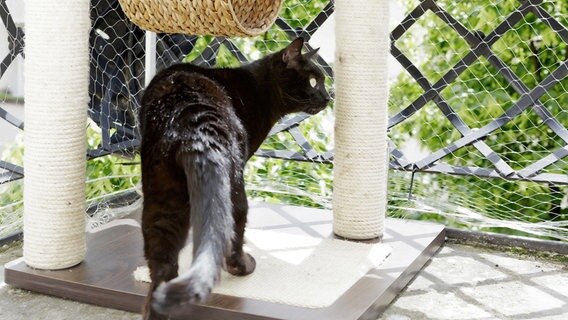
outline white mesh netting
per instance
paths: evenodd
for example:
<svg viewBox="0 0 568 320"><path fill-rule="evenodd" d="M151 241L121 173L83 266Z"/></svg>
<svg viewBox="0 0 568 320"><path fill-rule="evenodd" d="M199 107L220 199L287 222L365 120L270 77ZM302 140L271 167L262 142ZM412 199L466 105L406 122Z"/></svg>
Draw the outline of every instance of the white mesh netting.
<svg viewBox="0 0 568 320"><path fill-rule="evenodd" d="M389 216L438 221L454 227L540 237L568 241L568 130L568 7L564 0L502 1L399 0L391 2L392 57L390 67L390 109L391 169L389 181ZM136 186L139 182L136 114L144 85L146 33L130 24L124 17L116 0L92 0L91 64L89 150L87 199L94 204L88 212L90 225L95 226L126 214L138 205ZM306 121L304 115L294 115L282 120L247 167L246 176L250 198L271 202L330 208L332 191L333 111L329 108ZM157 35L156 64L158 70L177 61L185 61L203 65L231 67L282 48L297 34L310 39L310 47L321 47L319 61L328 74L327 85L333 92L332 67L334 55L333 2L328 0L286 0L278 21L266 34L252 38L197 37L185 35ZM0 46L0 58L12 54L17 60L3 62L0 86L0 128L4 152L0 166L0 239L21 228L21 160L23 144L15 138L22 125L23 92L19 91L22 39L25 23L16 18L22 4L18 1L8 1L7 9L0 13L14 18L14 26L0 27L0 41L9 40L9 47Z"/></svg>

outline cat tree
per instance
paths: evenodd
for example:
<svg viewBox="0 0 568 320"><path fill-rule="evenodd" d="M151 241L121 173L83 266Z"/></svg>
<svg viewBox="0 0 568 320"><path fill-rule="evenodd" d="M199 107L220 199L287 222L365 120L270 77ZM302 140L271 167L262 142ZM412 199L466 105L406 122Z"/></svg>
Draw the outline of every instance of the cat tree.
<svg viewBox="0 0 568 320"><path fill-rule="evenodd" d="M132 271L143 263L140 228L123 225L84 236L85 132L88 92L88 69L89 1L63 0L28 0L26 14L26 156L24 238L24 259L15 260L5 267L6 283L19 287L101 305L132 311L139 311L147 293L146 286L133 280ZM261 228L294 217L285 227L305 232L306 228L317 234L309 225L314 217L318 217L320 234L334 234L347 239L382 239L393 248L391 256L380 266L363 275L329 307L318 309L274 303L253 299L220 295L203 305L189 307L172 317L182 319L189 314L195 319L232 318L247 319L280 319L284 316L293 319L355 319L376 317L416 273L443 242L443 227L391 220L385 229L387 158L386 128L388 33L388 0L336 0L337 41L336 68L336 133L333 229L329 214L324 210L253 205L249 224ZM179 10L164 14L180 20L172 24L188 26L211 13L210 8L220 8L229 13L209 17L214 26L219 26L219 30L189 28L186 32L243 35L262 32L273 22L281 2L244 0L240 1L154 0L137 1L141 7L135 7L134 1L120 0L125 7L132 7L131 20L140 21L135 9L148 8L140 14L148 19L151 12L163 13L167 8ZM185 12L195 3L207 3L214 7L204 7L200 17ZM242 12L261 14L260 19L243 18ZM253 11L235 9L240 5L252 5ZM151 2L162 6L153 12ZM257 9L264 4L267 14ZM53 271L74 266L71 270ZM147 27L156 31L170 30Z"/></svg>
<svg viewBox="0 0 568 320"><path fill-rule="evenodd" d="M26 137L25 240L24 253L27 264L35 268L54 269L70 267L82 261L85 253L84 222L85 130L85 117L88 99L88 33L90 25L88 18L88 3L84 1L51 1L29 0L27 7L26 87ZM383 235L386 204L386 181L387 169L386 122L388 32L384 23L388 18L388 1L361 1L358 5L345 1L337 1L336 120L336 142L334 170L334 232L339 236L350 239L373 239ZM266 12L259 18L261 27L241 32L242 23L227 23L234 29L219 29L218 34L248 34L266 29L274 19L280 6L278 1L264 1ZM143 26L155 26L159 19L143 12L152 12L152 5L164 5L164 1L152 1L134 22L144 21ZM228 8L223 17L210 17L211 21L229 21L236 10ZM195 33L207 33L214 27L211 23L206 29L192 27ZM120 0L126 8L137 9L132 1ZM151 30L172 30L168 26ZM384 19L377 19L376 12L384 15ZM364 47L373 44L373 50ZM173 3L193 3L179 1ZM69 28L70 23L77 27Z"/></svg>

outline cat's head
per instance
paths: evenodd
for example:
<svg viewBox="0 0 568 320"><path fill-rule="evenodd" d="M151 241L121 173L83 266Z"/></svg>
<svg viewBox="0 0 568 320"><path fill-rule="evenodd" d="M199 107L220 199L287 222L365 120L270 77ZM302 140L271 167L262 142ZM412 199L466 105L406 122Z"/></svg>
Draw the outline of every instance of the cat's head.
<svg viewBox="0 0 568 320"><path fill-rule="evenodd" d="M301 52L304 42L303 38L297 38L284 49L276 53L272 57L272 66L275 70L275 74L279 76L276 82L276 89L281 100L281 105L285 108L284 113L303 112L311 114L315 114L321 111L326 107L330 100L330 96L326 90L325 85L325 77L320 67L315 64L313 60L317 50L302 54Z"/></svg>

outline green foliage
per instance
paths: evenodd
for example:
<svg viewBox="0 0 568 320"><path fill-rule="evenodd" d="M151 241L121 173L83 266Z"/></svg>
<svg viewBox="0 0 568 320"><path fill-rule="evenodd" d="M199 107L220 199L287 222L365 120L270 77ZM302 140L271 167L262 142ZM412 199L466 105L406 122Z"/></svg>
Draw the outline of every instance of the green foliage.
<svg viewBox="0 0 568 320"><path fill-rule="evenodd" d="M568 188L535 183L432 174L416 174L411 199L408 198L410 173L391 172L389 180L389 216L439 221L455 227L518 234L527 234L507 227L488 227L483 224L486 220L532 222L568 220ZM332 166L320 163L291 161L253 157L247 165L245 173L250 198L270 202L329 208L332 190ZM531 12L492 46L494 53L531 89L568 58L568 45L550 28L540 21ZM483 127L507 110L520 96L484 57L480 58L440 94L471 129ZM430 83L435 83L470 51L468 43L433 13L428 11L395 45L418 66ZM522 168L564 145L533 111L527 111L491 135L484 141L516 170ZM462 137L434 103L430 103L414 115L394 128L389 137L400 147L409 141L417 141L424 151L433 152ZM111 155L89 161L87 166L88 178L86 197L93 200L134 186L140 181L140 174L139 159L125 160ZM519 0L479 0L467 1L437 0L438 4L467 28L487 35L521 4ZM289 43L289 37L274 25L264 34L256 37L231 39L252 60L281 49ZM329 0L286 0L281 16L293 29L308 25ZM332 147L331 126L331 109L302 123L299 128L318 152L329 151ZM422 94L423 90L405 71L391 84L389 110L391 115L405 108ZM568 78L539 99L545 107L561 123L568 124ZM0 225L3 215L21 211L22 183L9 183L0 193ZM493 166L470 145L446 157L443 161L453 165L487 167ZM268 138L261 149L302 151L287 132ZM545 0L543 8L568 28L568 8L562 0ZM222 46L214 64L219 67L235 67L241 64L229 48ZM192 61L201 55L214 38L202 36L185 61ZM92 149L100 144L100 133L91 125L88 129L88 144ZM11 149L8 161L21 164L23 148L19 145ZM568 171L568 162L562 161L546 170L552 174ZM420 0L403 0L407 13L419 4ZM327 79L328 88L332 85L332 79Z"/></svg>
<svg viewBox="0 0 568 320"><path fill-rule="evenodd" d="M88 202L100 201L104 198L133 188L141 181L140 162L140 158L138 154L134 159L125 159L111 155L93 159L87 162L87 180L85 194ZM87 127L88 147L92 149L99 147L101 142L101 136L99 128L92 124Z"/></svg>
<svg viewBox="0 0 568 320"><path fill-rule="evenodd" d="M241 38L232 38L231 41L245 53L248 55L249 60L255 60L267 54L275 52L282 49L289 43L290 39L284 31L274 24L269 30L261 35L255 37ZM295 29L307 26L328 3L330 0L285 0L280 16L285 22ZM239 61L226 47L222 46L215 62L216 67L235 67L239 66ZM213 41L214 37L209 36L205 36L199 38L194 48L184 61L188 62L192 61L201 55L209 44Z"/></svg>
<svg viewBox="0 0 568 320"><path fill-rule="evenodd" d="M325 164L253 157L248 163L245 174L247 182L249 196L254 199L275 203L282 203L318 207L329 207L329 200L331 195L332 167ZM272 26L267 32L260 36L249 38L237 38L231 39L234 44L244 52L249 60L254 60L266 55L280 50L289 44L290 39L278 26ZM286 0L280 17L293 28L299 28L308 25L311 21L327 4L328 0ZM311 145L319 152L328 151L332 142L330 137L321 127L331 128L330 116L330 110L301 123L300 130L309 140ZM261 148L268 150L292 150L297 152L301 151L291 136L287 133L281 133L268 138ZM214 64L218 67L237 67L240 63L233 53L222 44ZM214 40L214 37L202 37L198 41L194 50L186 57L185 61L192 61L199 57ZM331 86L333 82L329 78L326 83Z"/></svg>
<svg viewBox="0 0 568 320"><path fill-rule="evenodd" d="M538 221L568 219L567 208L560 206L568 190L535 183L438 175L417 175L413 201L406 199L410 180L392 172L389 184L389 215L440 221L456 227L479 228L480 221L466 217L456 218L456 208L435 203L428 207L423 204L441 195L447 195L445 201L486 215L488 219ZM332 185L332 167L323 164L272 159L253 158L249 163L246 174L250 196L266 201L329 208ZM531 89L561 63L564 57L568 56L566 44L549 28L530 14L492 46L493 50L521 79ZM478 128L486 125L509 108L519 95L483 56L461 75L456 82L442 91L442 95L469 127ZM452 29L431 12L427 12L396 45L417 65L431 83L435 83L470 51L470 46ZM564 144L530 110L490 136L486 142L515 169L523 168ZM399 146L410 140L417 140L425 151L435 151L460 138L460 134L432 102L415 115L392 130L390 136ZM437 3L455 17L467 28L488 34L520 5L517 0L457 2L442 0ZM249 39L236 39L235 43L253 59L283 48L289 41L287 35L274 26L265 35ZM421 95L424 90L404 71L392 85L389 105L391 114L401 110ZM282 18L294 28L307 25L328 1L286 1ZM304 122L300 128L317 151L328 151L333 141L322 127L330 115L326 115ZM568 123L568 111L561 109L568 104L567 83L563 81L540 100L561 123ZM491 163L470 145L442 159L453 165L491 167ZM282 133L268 138L262 149L301 151L289 134ZM566 26L567 7L550 1L543 6ZM216 60L217 66L232 67L238 65L238 60L226 49L222 49ZM548 171L558 173L567 169L565 161ZM420 3L414 0L404 1L408 11ZM201 44L204 48L213 38L206 38ZM197 54L202 50L198 45Z"/></svg>
<svg viewBox="0 0 568 320"><path fill-rule="evenodd" d="M568 220L568 208L562 204L568 196L568 188L535 183L466 177L455 180L443 175L431 177L436 183L445 185L446 192L475 200L475 209L491 217L532 222ZM530 90L568 58L568 47L556 33L531 13L524 18L492 46L493 51L522 81ZM473 129L485 126L513 105L521 97L499 72L482 56L458 77L457 81L445 88L440 94L468 126ZM451 28L430 12L416 23L405 36L397 42L397 47L415 63L431 83L435 83L471 50L469 45ZM528 110L491 135L484 141L514 169L522 169L566 144L548 128L534 111ZM410 140L417 140L425 151L432 152L440 149L462 136L445 117L435 104L431 103L392 130L391 137L399 146ZM478 30L487 35L521 4L515 0L489 1L461 1L439 0L439 5L452 14L469 30ZM392 115L407 106L424 92L407 73L402 73L392 86L389 107ZM545 108L563 124L568 123L568 79L564 79L540 99ZM442 160L452 165L465 166L493 167L474 147L461 148ZM568 8L563 1L545 1L543 8L568 28ZM551 173L562 173L568 171L568 161L561 161L545 171Z"/></svg>
<svg viewBox="0 0 568 320"><path fill-rule="evenodd" d="M88 202L100 201L105 197L134 188L140 181L140 169L138 156L132 160L127 160L110 155L88 161L86 169L87 175L86 181L85 196ZM8 183L0 186L0 226L8 222L6 221L16 221L21 219L23 204L23 183L19 181ZM20 136L16 142L6 150L3 156L3 160L19 165L23 165L24 145ZM100 131L92 122L87 128L87 144L91 150L100 146L101 139Z"/></svg>
<svg viewBox="0 0 568 320"><path fill-rule="evenodd" d="M23 184L21 180L0 185L0 231L2 231L2 226L11 221L19 220L22 216L23 202ZM9 146L3 153L1 159L20 166L23 166L23 144L22 137L20 134L13 144Z"/></svg>
<svg viewBox="0 0 568 320"><path fill-rule="evenodd" d="M329 200L331 196L332 166L326 164L275 159L268 159L256 157L249 161L245 173L245 178L249 197L256 200L260 200L271 203L281 203L320 208L330 208Z"/></svg>

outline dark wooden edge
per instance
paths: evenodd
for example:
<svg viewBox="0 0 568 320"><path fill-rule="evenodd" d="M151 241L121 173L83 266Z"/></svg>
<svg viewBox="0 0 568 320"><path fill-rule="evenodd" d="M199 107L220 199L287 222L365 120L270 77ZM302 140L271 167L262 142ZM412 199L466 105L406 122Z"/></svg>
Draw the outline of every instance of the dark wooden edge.
<svg viewBox="0 0 568 320"><path fill-rule="evenodd" d="M77 283L70 281L64 282L59 279L47 277L43 275L30 272L22 271L22 266L29 270L22 258L10 262L5 267L5 282L9 285L44 294L87 303L127 311L141 312L140 306L143 302L138 297L131 295L126 292L121 292L93 286L87 286L81 283ZM117 299L116 294L121 293L121 298Z"/></svg>
<svg viewBox="0 0 568 320"><path fill-rule="evenodd" d="M390 284L385 283L385 289L381 297L377 299L376 303L370 306L358 320L376 320L378 315L382 314L390 304L410 282L414 279L430 260L442 247L445 241L445 229L443 229L412 263L396 278Z"/></svg>

